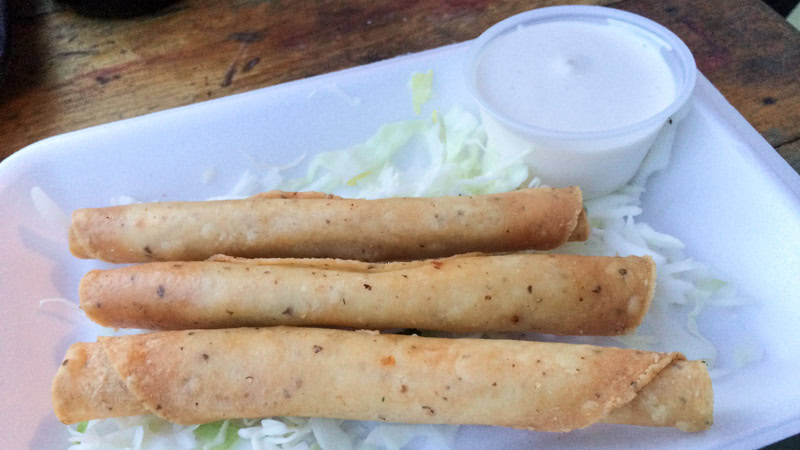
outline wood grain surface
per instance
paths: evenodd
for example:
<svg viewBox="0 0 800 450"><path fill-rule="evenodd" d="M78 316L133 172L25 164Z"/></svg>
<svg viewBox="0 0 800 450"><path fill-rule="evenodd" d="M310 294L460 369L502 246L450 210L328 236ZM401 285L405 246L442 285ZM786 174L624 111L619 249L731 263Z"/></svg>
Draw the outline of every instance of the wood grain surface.
<svg viewBox="0 0 800 450"><path fill-rule="evenodd" d="M543 0L457 0L423 1L356 0L344 1L320 0L271 1L257 0L182 0L151 16L122 20L85 18L51 1L11 0L10 58L6 78L0 86L0 159L37 140L69 131L320 74L474 38L490 25L511 15L538 7L566 2ZM800 34L758 0L719 0L712 2L693 2L689 0L598 0L584 3L602 4L641 14L665 25L687 42L704 74L796 170L800 168Z"/></svg>

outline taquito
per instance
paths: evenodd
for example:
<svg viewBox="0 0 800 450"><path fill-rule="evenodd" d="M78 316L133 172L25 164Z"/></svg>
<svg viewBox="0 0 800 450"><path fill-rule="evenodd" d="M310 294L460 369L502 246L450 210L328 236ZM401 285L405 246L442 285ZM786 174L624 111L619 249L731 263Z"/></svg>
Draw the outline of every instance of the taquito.
<svg viewBox="0 0 800 450"><path fill-rule="evenodd" d="M53 383L54 412L64 424L86 420L149 413L178 424L196 424L231 418L251 418L286 415L413 423L480 424L563 432L603 422L672 427L687 431L704 430L712 424L713 396L710 378L702 361L686 361L680 353L659 353L581 345L503 340L429 338L324 329L281 327L157 332L152 334L100 338L98 343L71 345Z"/></svg>
<svg viewBox="0 0 800 450"><path fill-rule="evenodd" d="M435 258L470 252L499 252L554 249L570 240L586 240L589 232L580 189L573 187L559 189L545 188L527 189L491 195L429 198L392 198L372 200L344 199L324 194L271 192L240 200L148 203L73 211L69 235L70 249L76 257L100 259L112 263L203 260L215 254L244 257L309 258L338 258L368 261L406 260Z"/></svg>
<svg viewBox="0 0 800 450"><path fill-rule="evenodd" d="M158 262L87 273L80 284L80 305L89 318L104 326L120 328L166 329L221 328L249 326L296 325L332 326L372 329L413 328L459 332L492 331L528 331L564 335L618 335L631 331L640 324L649 307L655 287L656 268L650 257L608 257L537 254L508 254L504 255L465 255L436 260L393 263L378 263L325 259L273 259L251 260L220 256L204 262Z"/></svg>

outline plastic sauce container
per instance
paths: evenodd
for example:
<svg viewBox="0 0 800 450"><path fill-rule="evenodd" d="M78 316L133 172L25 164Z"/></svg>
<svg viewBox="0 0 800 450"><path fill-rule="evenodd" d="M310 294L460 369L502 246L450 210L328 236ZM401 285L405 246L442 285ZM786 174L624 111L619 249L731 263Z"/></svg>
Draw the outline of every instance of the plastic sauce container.
<svg viewBox="0 0 800 450"><path fill-rule="evenodd" d="M592 6L561 6L538 9L510 17L486 30L471 46L467 62L467 84L479 105L491 148L510 158L526 152L525 160L535 175L548 185L558 187L580 185L586 198L607 194L627 183L635 174L659 132L668 121L680 121L688 111L696 79L696 65L690 51L680 39L667 29L641 16L609 8Z"/></svg>

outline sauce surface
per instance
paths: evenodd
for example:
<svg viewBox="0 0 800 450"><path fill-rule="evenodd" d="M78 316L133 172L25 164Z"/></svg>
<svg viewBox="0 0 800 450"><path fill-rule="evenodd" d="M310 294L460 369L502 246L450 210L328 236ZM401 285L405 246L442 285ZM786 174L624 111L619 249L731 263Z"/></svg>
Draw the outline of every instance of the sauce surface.
<svg viewBox="0 0 800 450"><path fill-rule="evenodd" d="M551 130L574 132L589 132L619 128L645 120L667 107L676 97L676 82L667 62L661 54L661 44L638 33L623 23L587 21L571 19L536 23L520 27L490 42L479 57L475 72L477 89L493 108L504 115L530 125Z"/></svg>

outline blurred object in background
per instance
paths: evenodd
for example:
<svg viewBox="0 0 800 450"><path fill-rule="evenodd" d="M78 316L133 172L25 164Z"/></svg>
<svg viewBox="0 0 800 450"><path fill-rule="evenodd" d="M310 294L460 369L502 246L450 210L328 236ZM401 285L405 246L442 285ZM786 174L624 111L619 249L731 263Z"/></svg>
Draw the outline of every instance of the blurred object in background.
<svg viewBox="0 0 800 450"><path fill-rule="evenodd" d="M6 5L6 0L0 0L0 82L5 78L7 55L8 27Z"/></svg>
<svg viewBox="0 0 800 450"><path fill-rule="evenodd" d="M121 18L132 17L155 12L176 1L174 0L61 0L62 3L67 5L80 14L93 17L112 18Z"/></svg>
<svg viewBox="0 0 800 450"><path fill-rule="evenodd" d="M765 3L782 16L787 17L798 4L798 0L765 0Z"/></svg>

